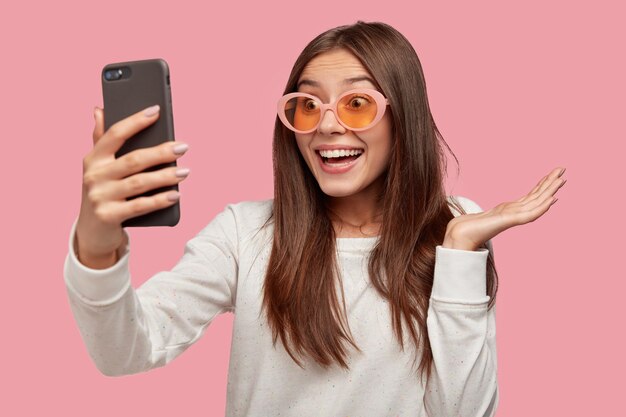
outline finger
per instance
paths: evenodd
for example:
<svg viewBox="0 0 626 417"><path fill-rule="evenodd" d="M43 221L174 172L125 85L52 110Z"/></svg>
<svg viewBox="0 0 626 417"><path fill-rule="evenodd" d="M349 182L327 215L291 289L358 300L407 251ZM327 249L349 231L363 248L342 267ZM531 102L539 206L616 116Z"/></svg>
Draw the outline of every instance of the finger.
<svg viewBox="0 0 626 417"><path fill-rule="evenodd" d="M564 171L564 168L557 167L551 171L548 175L544 176L543 178L528 194L517 200L517 202L521 202L524 203L535 198L539 194L544 190L551 185L552 181L560 177Z"/></svg>
<svg viewBox="0 0 626 417"><path fill-rule="evenodd" d="M181 169L177 167L171 167L161 170L137 174L121 181L121 186L115 190L123 194L115 197L116 200L122 200L134 196L142 194L148 191L153 190L167 186L171 186L179 183L187 177L189 170L185 172ZM177 172L182 172L178 176Z"/></svg>
<svg viewBox="0 0 626 417"><path fill-rule="evenodd" d="M554 178L552 182L540 193L536 195L536 197L530 200L526 203L527 209L532 210L536 207L544 204L546 201L551 202L555 193L565 184L566 180L562 178Z"/></svg>
<svg viewBox="0 0 626 417"><path fill-rule="evenodd" d="M159 106L155 105L142 110L131 115L117 122L109 127L98 142L93 154L99 156L110 156L115 154L122 146L126 140L155 122L159 116Z"/></svg>
<svg viewBox="0 0 626 417"><path fill-rule="evenodd" d="M94 146L97 143L104 133L104 129L103 110L97 107L94 107L94 116L95 124L93 132L93 142Z"/></svg>
<svg viewBox="0 0 626 417"><path fill-rule="evenodd" d="M113 162L93 167L90 172L90 180L94 182L99 182L107 180L118 180L143 171L150 167L174 161L183 155L174 153L175 147L183 142L169 141L156 146L134 150L114 160Z"/></svg>
<svg viewBox="0 0 626 417"><path fill-rule="evenodd" d="M120 223L127 219L152 212L161 209L168 207L176 203L180 196L179 192L172 190L149 196L138 197L128 201L113 201L107 204L103 209L107 211L109 218ZM167 196L178 197L172 200Z"/></svg>
<svg viewBox="0 0 626 417"><path fill-rule="evenodd" d="M536 193L540 193L546 188L550 186L550 182L559 177L559 173L561 170L561 168L554 168L548 175L544 177L544 180L530 193L532 194Z"/></svg>
<svg viewBox="0 0 626 417"><path fill-rule="evenodd" d="M181 168L174 166L155 171L143 172L129 177L119 181L109 181L104 183L99 187L93 191L90 197L94 202L117 201L125 201L126 198L137 196L151 190L155 190L163 187L175 185L183 181L188 175L190 171L184 172Z"/></svg>
<svg viewBox="0 0 626 417"><path fill-rule="evenodd" d="M549 177L549 175L545 175L530 192L519 199L515 201L519 202L525 202L534 196L536 192L540 189Z"/></svg>
<svg viewBox="0 0 626 417"><path fill-rule="evenodd" d="M558 199L553 196L549 196L545 198L539 198L534 200L529 204L523 206L519 206L513 216L515 220L516 225L526 224L535 220L539 217L543 215Z"/></svg>

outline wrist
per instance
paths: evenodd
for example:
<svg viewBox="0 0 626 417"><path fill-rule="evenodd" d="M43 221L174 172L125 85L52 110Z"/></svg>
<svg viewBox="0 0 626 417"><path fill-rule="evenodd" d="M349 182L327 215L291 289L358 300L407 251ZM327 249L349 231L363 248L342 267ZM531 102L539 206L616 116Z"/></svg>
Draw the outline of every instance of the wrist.
<svg viewBox="0 0 626 417"><path fill-rule="evenodd" d="M74 250L76 257L80 263L92 269L105 269L110 267L117 263L119 259L118 254L118 250L105 254L92 254L87 251L83 248L81 249L75 238L74 245Z"/></svg>
<svg viewBox="0 0 626 417"><path fill-rule="evenodd" d="M442 247L450 249L464 250L469 251L475 251L479 248L474 244L462 239L455 238L450 235L446 234L442 243Z"/></svg>
<svg viewBox="0 0 626 417"><path fill-rule="evenodd" d="M82 255L79 252L77 255L78 260L85 266L92 269L106 269L116 264L118 260L117 251L116 251L106 255L102 256L98 256Z"/></svg>

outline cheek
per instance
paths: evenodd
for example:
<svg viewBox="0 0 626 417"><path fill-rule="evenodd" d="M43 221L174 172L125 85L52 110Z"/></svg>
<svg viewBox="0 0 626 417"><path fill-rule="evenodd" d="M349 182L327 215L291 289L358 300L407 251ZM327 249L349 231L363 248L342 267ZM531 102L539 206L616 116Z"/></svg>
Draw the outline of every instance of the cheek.
<svg viewBox="0 0 626 417"><path fill-rule="evenodd" d="M300 154L307 166L312 170L315 163L315 159L316 155L310 150L310 142L312 139L312 135L302 135L296 134L296 141L298 150Z"/></svg>
<svg viewBox="0 0 626 417"><path fill-rule="evenodd" d="M387 115L370 131L365 134L361 135L361 139L368 144L368 149L371 153L371 158L381 163L387 164L391 154L392 136L392 130L390 121L387 119Z"/></svg>
<svg viewBox="0 0 626 417"><path fill-rule="evenodd" d="M296 140L297 146L301 154L301 155L305 156L307 145L308 142L306 137L298 134L296 134Z"/></svg>

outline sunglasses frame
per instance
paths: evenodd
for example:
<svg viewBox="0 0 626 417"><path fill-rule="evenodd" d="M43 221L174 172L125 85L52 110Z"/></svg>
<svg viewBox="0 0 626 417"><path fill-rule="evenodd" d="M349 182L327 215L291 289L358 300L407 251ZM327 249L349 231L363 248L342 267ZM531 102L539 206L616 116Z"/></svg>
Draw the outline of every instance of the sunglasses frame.
<svg viewBox="0 0 626 417"><path fill-rule="evenodd" d="M332 103L324 104L320 98L307 93L297 92L289 93L283 96L278 102L277 109L278 115L282 123L289 129L297 133L305 134L310 133L317 129L322 121L326 111L331 110L339 124L345 128L352 131L363 131L371 128L381 120L386 110L386 107L390 104L387 98L379 91L372 89L366 89L362 88L347 91L343 93ZM338 115L337 108L338 103L346 96L359 93L366 94L374 98L377 106L377 113L371 123L365 127L361 128L353 128L345 124ZM295 129L288 121L285 111L285 106L288 100L296 97L307 97L313 99L320 105L320 117L315 127L304 131Z"/></svg>

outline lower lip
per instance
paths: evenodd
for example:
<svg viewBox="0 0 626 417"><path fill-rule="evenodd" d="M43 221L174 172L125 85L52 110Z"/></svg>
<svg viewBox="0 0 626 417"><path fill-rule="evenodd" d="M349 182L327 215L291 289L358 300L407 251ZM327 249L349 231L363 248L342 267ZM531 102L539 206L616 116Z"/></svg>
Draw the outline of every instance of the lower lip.
<svg viewBox="0 0 626 417"><path fill-rule="evenodd" d="M340 174L344 173L348 171L362 158L363 154L354 160L349 163L348 164L336 167L325 164L320 154L316 152L317 157L321 168L324 172L331 174Z"/></svg>

